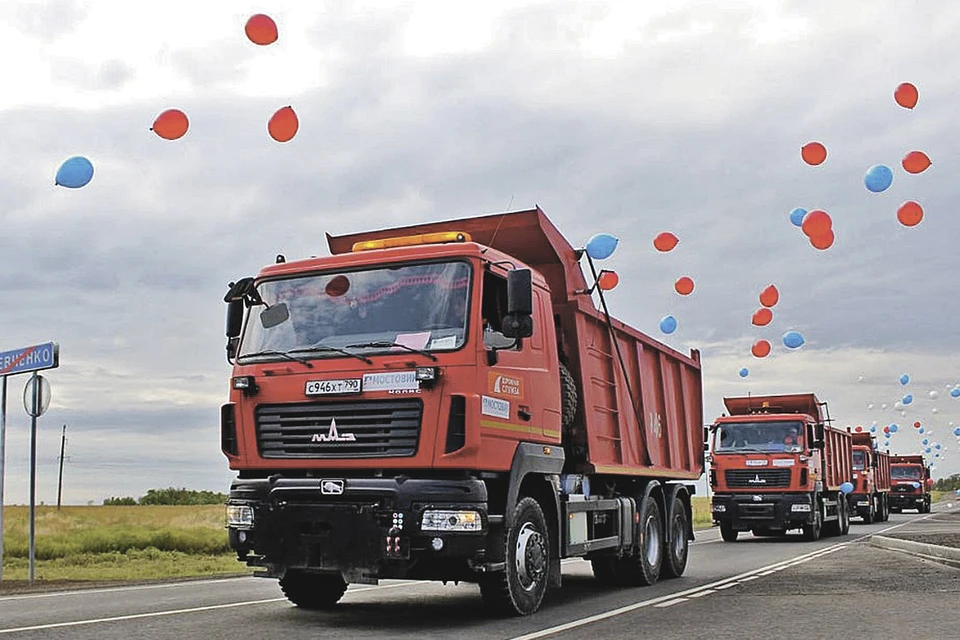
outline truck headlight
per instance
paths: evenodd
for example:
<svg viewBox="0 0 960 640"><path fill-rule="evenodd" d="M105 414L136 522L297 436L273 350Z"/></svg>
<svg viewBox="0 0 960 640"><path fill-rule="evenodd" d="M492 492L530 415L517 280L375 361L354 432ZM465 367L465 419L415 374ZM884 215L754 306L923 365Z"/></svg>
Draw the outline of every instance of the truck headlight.
<svg viewBox="0 0 960 640"><path fill-rule="evenodd" d="M725 512L725 505L721 504L716 504L712 505L712 511L717 513L721 513Z"/></svg>
<svg viewBox="0 0 960 640"><path fill-rule="evenodd" d="M480 531L482 527L482 520L479 512L472 510L426 510L423 514L420 529L424 531L436 531L459 532Z"/></svg>
<svg viewBox="0 0 960 640"><path fill-rule="evenodd" d="M791 507L791 512L811 512L811 504L793 504Z"/></svg>
<svg viewBox="0 0 960 640"><path fill-rule="evenodd" d="M254 524L254 512L252 507L244 505L226 505L227 524L229 527L244 528L252 528Z"/></svg>

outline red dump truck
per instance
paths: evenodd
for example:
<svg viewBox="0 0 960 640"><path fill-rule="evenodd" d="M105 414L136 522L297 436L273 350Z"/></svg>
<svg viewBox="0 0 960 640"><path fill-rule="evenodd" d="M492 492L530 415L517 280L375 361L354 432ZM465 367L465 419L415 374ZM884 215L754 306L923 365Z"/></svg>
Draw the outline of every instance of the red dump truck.
<svg viewBox="0 0 960 640"><path fill-rule="evenodd" d="M889 494L891 489L890 466L890 457L888 453L880 450L875 437L868 433L857 432L852 434L853 478L854 489L848 496L851 511L860 516L865 524L871 524L875 521L883 522L889 519Z"/></svg>
<svg viewBox="0 0 960 640"><path fill-rule="evenodd" d="M826 403L821 403L813 393L794 394L723 398L728 415L723 415L710 427L713 437L710 483L714 491L711 508L714 522L719 525L722 538L729 542L735 541L740 531L751 531L756 535L782 535L792 529L802 529L805 539L815 541L823 535L844 535L849 531L850 517L847 500L841 486L852 478L851 434L831 426Z"/></svg>
<svg viewBox="0 0 960 640"><path fill-rule="evenodd" d="M895 513L901 513L903 509L917 509L918 513L929 513L931 508L931 489L933 485L930 470L922 455L895 455L890 457L892 489L890 495L890 510Z"/></svg>
<svg viewBox="0 0 960 640"><path fill-rule="evenodd" d="M288 262L282 255L256 275L231 283L227 295L227 356L233 367L229 401L221 409L221 447L236 475L227 507L229 541L239 558L279 582L286 596L302 609L333 607L350 583L376 584L381 578L477 582L484 602L500 613L522 616L537 611L548 588L561 586L561 558L589 558L598 580L615 585L642 585L683 574L692 537L691 493L703 470L701 367L697 350L686 356L609 316L592 257L573 247L538 209L326 238L332 255Z"/></svg>

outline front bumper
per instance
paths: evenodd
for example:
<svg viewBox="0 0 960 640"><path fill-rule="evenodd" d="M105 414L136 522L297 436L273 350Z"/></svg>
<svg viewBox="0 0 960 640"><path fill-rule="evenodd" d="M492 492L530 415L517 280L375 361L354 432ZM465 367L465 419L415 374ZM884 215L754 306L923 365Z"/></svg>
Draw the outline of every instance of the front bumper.
<svg viewBox="0 0 960 640"><path fill-rule="evenodd" d="M483 481L468 479L340 478L292 478L274 477L270 479L236 480L231 487L229 504L250 506L254 513L253 526L228 526L230 545L249 565L266 569L258 575L281 578L289 568L319 572L340 572L348 582L376 583L381 578L424 577L430 579L462 579L475 563L483 562L490 525L487 513L487 491ZM423 511L431 509L473 510L480 514L481 529L467 532L422 531L420 527Z"/></svg>
<svg viewBox="0 0 960 640"><path fill-rule="evenodd" d="M929 502L925 495L920 493L915 494L911 493L905 493L891 492L888 494L889 506L893 508L907 509L916 508L918 509Z"/></svg>
<svg viewBox="0 0 960 640"><path fill-rule="evenodd" d="M715 523L730 526L734 529L743 531L755 529L788 530L813 522L814 508L810 494L770 494L715 494L712 499L712 515Z"/></svg>

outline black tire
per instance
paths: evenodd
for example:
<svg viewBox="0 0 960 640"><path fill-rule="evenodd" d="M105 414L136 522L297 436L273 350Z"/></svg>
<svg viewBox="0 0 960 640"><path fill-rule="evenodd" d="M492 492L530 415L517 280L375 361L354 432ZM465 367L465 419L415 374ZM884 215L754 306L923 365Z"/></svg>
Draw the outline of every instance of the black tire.
<svg viewBox="0 0 960 640"><path fill-rule="evenodd" d="M727 542L734 542L737 540L739 532L735 529L730 524L722 523L720 526L720 530L722 539Z"/></svg>
<svg viewBox="0 0 960 640"><path fill-rule="evenodd" d="M562 404L561 408L562 418L562 427L565 431L573 422L576 414L578 402L578 393L575 381L571 373L565 365L559 364L562 399Z"/></svg>
<svg viewBox="0 0 960 640"><path fill-rule="evenodd" d="M542 509L534 498L524 496L517 504L513 514L513 523L505 537L505 571L483 576L480 582L481 595L485 604L498 615L523 616L535 613L540 606L547 589L550 552L550 541L545 518Z"/></svg>
<svg viewBox="0 0 960 640"><path fill-rule="evenodd" d="M871 496L869 503L870 503L866 513L862 515L863 522L866 524L873 524L875 520L878 520L878 516L877 505L878 501L875 496Z"/></svg>
<svg viewBox="0 0 960 640"><path fill-rule="evenodd" d="M891 507L890 510L891 513L900 514L902 511L902 509L898 507Z"/></svg>
<svg viewBox="0 0 960 640"><path fill-rule="evenodd" d="M340 574L312 574L292 570L287 572L279 582L282 591L288 600L300 608L310 610L321 610L333 608L342 597L347 589L347 584Z"/></svg>
<svg viewBox="0 0 960 640"><path fill-rule="evenodd" d="M814 511L814 522L809 524L802 525L802 530L804 539L811 542L814 542L820 539L823 525L822 516L822 508L819 503L819 499L815 498L813 507Z"/></svg>
<svg viewBox="0 0 960 640"><path fill-rule="evenodd" d="M890 511L888 499L886 494L881 495L881 516L880 521L885 522L889 520Z"/></svg>
<svg viewBox="0 0 960 640"><path fill-rule="evenodd" d="M837 535L844 536L849 533L851 522L851 514L848 500L847 500L845 495L841 493L838 496L839 503L838 504L839 513L838 530Z"/></svg>
<svg viewBox="0 0 960 640"><path fill-rule="evenodd" d="M647 586L655 584L660 576L664 558L664 530L663 521L659 505L652 496L640 499L639 519L636 532L636 549L634 553L621 559L620 571L627 586Z"/></svg>
<svg viewBox="0 0 960 640"><path fill-rule="evenodd" d="M668 508L667 526L665 528L666 538L660 575L661 578L676 578L683 575L687 563L689 552L689 544L688 535L689 521L686 507L683 501L678 497L674 497L672 506Z"/></svg>
<svg viewBox="0 0 960 640"><path fill-rule="evenodd" d="M616 587L623 586L624 581L619 570L619 563L621 559L612 555L608 555L591 558L591 565L594 576L596 580L605 586Z"/></svg>

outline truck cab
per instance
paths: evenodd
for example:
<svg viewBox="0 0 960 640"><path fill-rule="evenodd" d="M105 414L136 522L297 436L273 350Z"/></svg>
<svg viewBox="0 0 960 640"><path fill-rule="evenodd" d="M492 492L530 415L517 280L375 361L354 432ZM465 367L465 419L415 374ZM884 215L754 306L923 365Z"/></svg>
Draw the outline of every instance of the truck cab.
<svg viewBox="0 0 960 640"><path fill-rule="evenodd" d="M905 509L915 509L920 513L929 513L931 508L931 490L933 483L929 468L921 455L903 455L899 456L891 456L890 465L892 489L890 496L891 512L900 513Z"/></svg>
<svg viewBox="0 0 960 640"><path fill-rule="evenodd" d="M889 455L879 449L876 438L867 433L852 433L853 443L853 491L848 495L851 511L860 517L865 524L871 524L875 521L884 522L889 516L890 467Z"/></svg>

